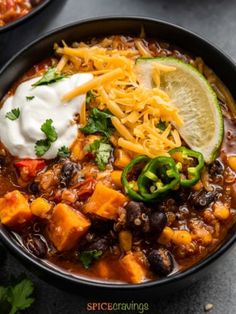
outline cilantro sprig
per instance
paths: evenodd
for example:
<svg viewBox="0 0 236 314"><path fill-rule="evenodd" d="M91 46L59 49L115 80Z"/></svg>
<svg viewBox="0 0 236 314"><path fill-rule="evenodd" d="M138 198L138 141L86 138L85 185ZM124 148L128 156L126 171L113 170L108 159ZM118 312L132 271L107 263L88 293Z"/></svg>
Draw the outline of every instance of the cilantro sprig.
<svg viewBox="0 0 236 314"><path fill-rule="evenodd" d="M42 124L41 129L41 131L45 134L46 138L51 142L55 142L57 140L58 136L54 126L52 125L53 121L52 119L48 119Z"/></svg>
<svg viewBox="0 0 236 314"><path fill-rule="evenodd" d="M65 158L70 156L70 151L68 147L64 146L63 145L60 149L59 147L58 154L57 153L58 157Z"/></svg>
<svg viewBox="0 0 236 314"><path fill-rule="evenodd" d="M13 109L9 112L6 113L5 117L13 121L19 118L20 114L20 109L18 108L14 108L16 109Z"/></svg>
<svg viewBox="0 0 236 314"><path fill-rule="evenodd" d="M36 96L26 96L26 100L29 101L33 100L35 97Z"/></svg>
<svg viewBox="0 0 236 314"><path fill-rule="evenodd" d="M35 145L35 152L38 157L40 157L44 155L49 149L51 147L51 143L52 143L56 141L58 137L55 127L52 125L53 121L52 119L48 119L42 124L41 129L41 131L45 134L46 138L47 139L42 139L37 141Z"/></svg>
<svg viewBox="0 0 236 314"><path fill-rule="evenodd" d="M67 77L64 73L59 73L56 71L56 67L50 67L44 74L42 78L41 79L37 81L33 84L31 85L34 87L42 85L48 85L52 83L54 83Z"/></svg>
<svg viewBox="0 0 236 314"><path fill-rule="evenodd" d="M14 285L4 286L0 286L0 305L1 313L3 312L4 314L4 309L6 309L6 313L13 314L19 313L19 311L29 308L34 301L34 298L32 298L32 294L34 289L33 283L28 279L24 279Z"/></svg>
<svg viewBox="0 0 236 314"><path fill-rule="evenodd" d="M90 267L94 260L96 260L104 253L100 250L92 250L88 251L82 251L79 256L79 259L84 267L84 268L88 269Z"/></svg>
<svg viewBox="0 0 236 314"><path fill-rule="evenodd" d="M157 123L156 127L162 131L164 131L167 127L166 122L161 120Z"/></svg>
<svg viewBox="0 0 236 314"><path fill-rule="evenodd" d="M102 140L96 140L92 143L86 147L86 151L93 153L95 156L95 161L97 165L99 170L101 171L105 170L105 168L109 160L112 150L112 146L108 143L106 143L104 139Z"/></svg>
<svg viewBox="0 0 236 314"><path fill-rule="evenodd" d="M99 133L105 136L105 137L109 137L113 131L114 129L112 125L111 120L112 115L108 112L104 111L102 111L96 108L92 108L90 111L89 118L87 123L84 128L80 128L81 131L86 134L90 134Z"/></svg>

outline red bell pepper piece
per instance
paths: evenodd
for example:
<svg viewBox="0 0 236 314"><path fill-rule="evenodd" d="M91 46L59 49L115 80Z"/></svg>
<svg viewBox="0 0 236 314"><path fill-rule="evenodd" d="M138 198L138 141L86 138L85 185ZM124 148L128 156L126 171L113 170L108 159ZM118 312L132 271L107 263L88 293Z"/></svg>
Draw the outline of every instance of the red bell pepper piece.
<svg viewBox="0 0 236 314"><path fill-rule="evenodd" d="M77 195L80 200L89 197L93 193L95 186L96 181L93 177L89 177L84 181L78 184L76 187L78 189L77 194Z"/></svg>
<svg viewBox="0 0 236 314"><path fill-rule="evenodd" d="M17 168L24 168L25 172L27 172L27 176L31 178L36 176L38 172L42 170L46 165L45 161L43 160L38 160L24 159L26 160L22 160L14 163Z"/></svg>

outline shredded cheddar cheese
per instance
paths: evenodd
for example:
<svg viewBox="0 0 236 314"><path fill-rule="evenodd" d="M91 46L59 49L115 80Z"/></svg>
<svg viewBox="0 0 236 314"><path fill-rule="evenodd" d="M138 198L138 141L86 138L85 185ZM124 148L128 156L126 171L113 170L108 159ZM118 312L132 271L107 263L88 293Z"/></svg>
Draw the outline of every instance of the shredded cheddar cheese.
<svg viewBox="0 0 236 314"><path fill-rule="evenodd" d="M77 48L66 47L57 49L57 53L68 60L65 65L61 58L60 62L66 71L71 73L74 63L78 62L78 66L81 72L89 72L94 74L94 78L90 81L78 87L65 95L62 100L68 100L92 90L96 95L96 103L99 109L108 109L114 116L112 120L113 125L116 130L115 137L118 146L135 154L145 154L152 158L161 155L168 155L169 150L176 147L181 146L181 140L178 132L175 127L180 127L183 122L169 96L161 88L161 79L162 73L175 71L175 67L162 65L156 62L152 64L152 78L155 84L155 88L146 88L139 83L137 74L135 70L135 60L140 56L151 56L146 48L141 41L135 41L135 47L127 50L122 50L107 48L111 42L104 41L104 47L95 45L91 47L85 44L79 44ZM81 121L85 124L86 115L84 106L81 116ZM158 128L159 121L165 122L166 128L162 129Z"/></svg>

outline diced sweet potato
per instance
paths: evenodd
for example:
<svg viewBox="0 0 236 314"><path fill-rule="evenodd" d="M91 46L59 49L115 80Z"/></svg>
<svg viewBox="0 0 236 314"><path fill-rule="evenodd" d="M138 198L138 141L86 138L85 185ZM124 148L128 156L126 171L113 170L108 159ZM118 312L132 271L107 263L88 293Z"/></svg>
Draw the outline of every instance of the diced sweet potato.
<svg viewBox="0 0 236 314"><path fill-rule="evenodd" d="M146 270L144 268L138 261L136 257L133 253L129 253L125 255L120 261L121 266L126 276L127 281L131 283L138 283L142 282L145 277Z"/></svg>
<svg viewBox="0 0 236 314"><path fill-rule="evenodd" d="M86 213L90 213L95 214L103 218L117 220L118 216L119 207L123 206L127 199L123 194L106 186L100 182L98 182L95 188L95 190L88 202L85 205L84 210Z"/></svg>
<svg viewBox="0 0 236 314"><path fill-rule="evenodd" d="M8 193L2 198L0 198L0 219L2 223L10 227L15 227L28 221L32 218L32 214L27 200L21 192L17 190Z"/></svg>
<svg viewBox="0 0 236 314"><path fill-rule="evenodd" d="M48 226L48 235L50 239L58 251L66 251L72 249L77 243L81 236L85 234L90 226L90 221L81 213L75 210L71 207L63 203L59 203L54 207L51 219Z"/></svg>
<svg viewBox="0 0 236 314"><path fill-rule="evenodd" d="M41 197L37 197L31 204L31 210L33 214L33 215L37 216L41 218L47 218L49 212L52 206L51 205L47 200Z"/></svg>

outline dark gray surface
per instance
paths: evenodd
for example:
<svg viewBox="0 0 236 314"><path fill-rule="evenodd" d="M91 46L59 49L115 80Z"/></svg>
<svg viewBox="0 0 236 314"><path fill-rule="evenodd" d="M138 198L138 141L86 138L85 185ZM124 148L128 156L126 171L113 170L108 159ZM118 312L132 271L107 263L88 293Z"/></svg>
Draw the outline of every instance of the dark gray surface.
<svg viewBox="0 0 236 314"><path fill-rule="evenodd" d="M53 4L28 23L9 33L0 36L0 63L7 60L16 51L28 42L47 31L82 18L97 16L118 15L139 15L160 18L178 24L196 32L215 44L236 60L236 0L145 0L84 0L54 0ZM180 292L171 297L157 298L155 303L149 303L149 313L171 314L173 313L188 314L204 313L204 304L213 303L214 307L211 313L227 313L232 314L236 312L236 256L235 247L221 262L217 267L215 273L207 276L200 282L191 287ZM98 301L95 295L81 296L79 290L75 296L47 284L28 271L21 264L8 254L7 262L4 270L0 272L0 280L12 273L17 274L24 272L33 279L36 287L36 303L28 313L41 314L73 314L86 313L86 303ZM105 294L103 301L112 301ZM145 302L146 297L144 292L143 300L138 300ZM4 52L2 49L4 44Z"/></svg>

